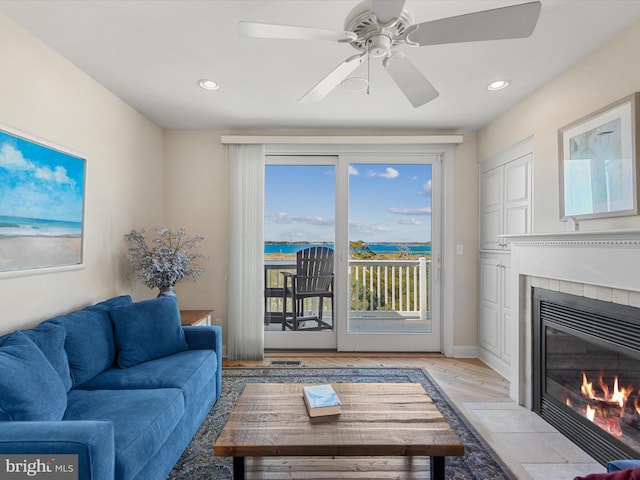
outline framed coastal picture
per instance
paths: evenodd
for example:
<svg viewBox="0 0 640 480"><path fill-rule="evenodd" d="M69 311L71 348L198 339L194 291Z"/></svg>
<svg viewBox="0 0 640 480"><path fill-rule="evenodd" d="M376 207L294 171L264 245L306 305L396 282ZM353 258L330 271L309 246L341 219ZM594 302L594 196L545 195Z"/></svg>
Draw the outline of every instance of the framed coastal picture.
<svg viewBox="0 0 640 480"><path fill-rule="evenodd" d="M640 170L638 166L638 137L637 132L640 110L639 105L640 93L634 93L559 130L560 166L560 218L586 219L637 214L637 199L638 177Z"/></svg>
<svg viewBox="0 0 640 480"><path fill-rule="evenodd" d="M0 273L76 265L81 265L83 261L84 205L86 160L73 152L23 133L0 126Z"/></svg>

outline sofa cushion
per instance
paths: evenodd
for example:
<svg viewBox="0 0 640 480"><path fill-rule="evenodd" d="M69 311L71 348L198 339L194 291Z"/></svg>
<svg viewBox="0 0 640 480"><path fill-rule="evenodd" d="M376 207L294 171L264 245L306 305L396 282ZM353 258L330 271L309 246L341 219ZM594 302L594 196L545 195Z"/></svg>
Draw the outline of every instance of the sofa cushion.
<svg viewBox="0 0 640 480"><path fill-rule="evenodd" d="M115 471L115 478L123 480L135 478L138 473L167 440L184 415L184 397L179 389L156 389L152 390L73 390L68 393L68 406L63 420L107 420L113 422L116 460Z"/></svg>
<svg viewBox="0 0 640 480"><path fill-rule="evenodd" d="M129 304L133 301L129 295L116 297L111 299L62 316L56 317L50 321L64 326L66 331L65 348L69 361L70 369L74 385L80 384L112 366L116 357L116 350L112 324L109 315L109 310L115 307Z"/></svg>
<svg viewBox="0 0 640 480"><path fill-rule="evenodd" d="M110 313L115 329L116 342L119 349L117 363L122 368L127 368L143 362L187 350L188 346L180 322L180 314L176 299L172 297L161 297L139 302L122 307L113 308Z"/></svg>
<svg viewBox="0 0 640 480"><path fill-rule="evenodd" d="M197 397L200 391L211 383L215 383L215 377L218 366L217 355L213 350L188 350L183 352L142 363L126 369L113 367L105 371L81 385L77 388L92 390L141 389L172 388L180 388L185 396L185 403L198 402ZM211 395L211 390L207 390L207 394ZM220 393L214 391L213 396Z"/></svg>
<svg viewBox="0 0 640 480"><path fill-rule="evenodd" d="M130 295L123 295L121 296L117 296L100 302L86 308L90 310L110 311L114 307L124 306L132 303L132 299Z"/></svg>
<svg viewBox="0 0 640 480"><path fill-rule="evenodd" d="M72 386L68 357L64 347L66 336L66 329L61 325L48 321L42 323L33 329L23 330L24 334L31 339L42 352L56 372L58 373L66 390L69 391Z"/></svg>
<svg viewBox="0 0 640 480"><path fill-rule="evenodd" d="M60 377L35 343L22 332L18 331L6 336L0 350L0 421L58 421L62 419L67 405L67 392Z"/></svg>

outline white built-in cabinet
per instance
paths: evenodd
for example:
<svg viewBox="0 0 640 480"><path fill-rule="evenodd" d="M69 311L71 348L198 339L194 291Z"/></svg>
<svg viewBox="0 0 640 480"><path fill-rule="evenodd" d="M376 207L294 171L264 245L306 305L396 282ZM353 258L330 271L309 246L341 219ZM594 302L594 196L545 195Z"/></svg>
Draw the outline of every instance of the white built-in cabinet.
<svg viewBox="0 0 640 480"><path fill-rule="evenodd" d="M510 304L511 272L510 245L501 235L527 233L532 232L532 170L533 164L532 139L516 145L500 154L480 163L479 208L479 342L480 359L509 379L511 358L514 347L511 340L512 322L518 320L513 318Z"/></svg>
<svg viewBox="0 0 640 480"><path fill-rule="evenodd" d="M479 296L479 345L482 359L493 368L505 377L510 378L509 368L511 360L512 346L510 340L512 319L510 301L510 255L500 254L480 253L479 266L480 289Z"/></svg>
<svg viewBox="0 0 640 480"><path fill-rule="evenodd" d="M483 171L481 166L480 185L480 250L504 250L509 248L507 242L498 236L505 234L517 234L530 232L531 218L531 176L532 154L528 153L503 165L495 166Z"/></svg>

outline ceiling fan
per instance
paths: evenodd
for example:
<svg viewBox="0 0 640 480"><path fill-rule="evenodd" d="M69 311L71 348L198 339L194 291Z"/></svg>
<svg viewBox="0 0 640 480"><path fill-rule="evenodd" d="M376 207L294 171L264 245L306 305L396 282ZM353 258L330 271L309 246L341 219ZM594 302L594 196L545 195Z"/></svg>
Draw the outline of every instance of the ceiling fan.
<svg viewBox="0 0 640 480"><path fill-rule="evenodd" d="M319 102L352 73L368 57L383 58L383 66L413 106L417 108L436 98L440 94L403 52L396 50L399 45L405 44L412 47L477 41L525 38L531 35L536 25L541 8L541 1L536 1L414 24L411 12L405 8L405 0L365 0L356 6L346 18L343 31L288 25L271 24L241 21L238 28L240 35L255 38L314 40L332 41L351 44L359 52L343 61L301 98L300 103Z"/></svg>

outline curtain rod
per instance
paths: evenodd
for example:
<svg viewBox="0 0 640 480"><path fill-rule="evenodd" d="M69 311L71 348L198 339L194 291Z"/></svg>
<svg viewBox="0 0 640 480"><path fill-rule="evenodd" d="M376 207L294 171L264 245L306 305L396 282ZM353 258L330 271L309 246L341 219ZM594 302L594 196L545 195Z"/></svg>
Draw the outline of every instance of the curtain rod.
<svg viewBox="0 0 640 480"><path fill-rule="evenodd" d="M463 135L459 134L443 135L381 136L325 136L321 135L315 136L287 136L249 135L222 135L220 138L221 144L317 144L354 145L365 144L371 145L376 144L419 144L423 145L430 144L459 144L463 143Z"/></svg>

